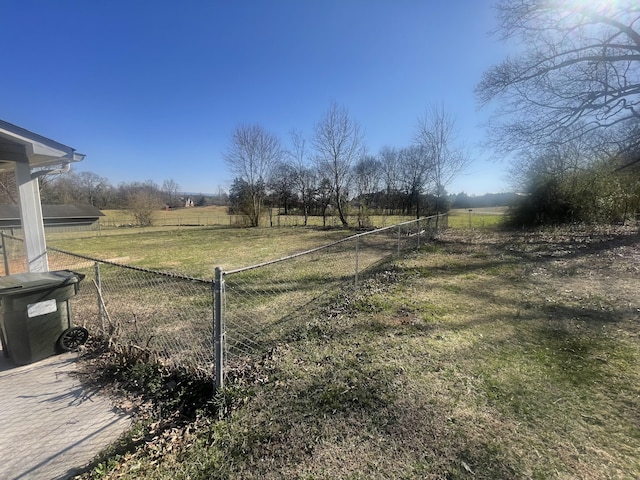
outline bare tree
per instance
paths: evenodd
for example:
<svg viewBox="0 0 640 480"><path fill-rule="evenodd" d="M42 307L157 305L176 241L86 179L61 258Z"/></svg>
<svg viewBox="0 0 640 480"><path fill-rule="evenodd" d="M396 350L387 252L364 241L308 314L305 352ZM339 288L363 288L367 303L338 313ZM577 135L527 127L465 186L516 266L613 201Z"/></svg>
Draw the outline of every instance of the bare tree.
<svg viewBox="0 0 640 480"><path fill-rule="evenodd" d="M104 191L109 190L111 186L108 179L92 172L80 172L76 174L76 182L79 189L79 196L82 200L82 202L94 206L99 206L104 209L104 205L99 205L100 199L104 197Z"/></svg>
<svg viewBox="0 0 640 480"><path fill-rule="evenodd" d="M369 226L369 215L368 211L371 203L371 198L379 191L382 171L380 162L375 156L365 155L356 162L353 169L354 180L359 207L359 212L358 217L359 227Z"/></svg>
<svg viewBox="0 0 640 480"><path fill-rule="evenodd" d="M420 218L420 199L425 191L428 184L430 164L423 148L419 145L415 145L398 150L398 156L404 195L408 199L409 209L415 205L415 210L416 218Z"/></svg>
<svg viewBox="0 0 640 480"><path fill-rule="evenodd" d="M154 221L155 213L162 207L162 202L159 195L148 190L140 189L131 195L128 200L128 208L139 226L144 227L152 226Z"/></svg>
<svg viewBox="0 0 640 480"><path fill-rule="evenodd" d="M341 107L334 102L321 120L316 126L312 143L317 155L317 161L319 172L331 179L336 207L343 226L348 226L348 222L344 211L345 193L348 187L352 166L356 160L363 154L363 140L358 123L351 118L346 108Z"/></svg>
<svg viewBox="0 0 640 480"><path fill-rule="evenodd" d="M355 164L353 170L357 194L361 197L369 196L379 191L382 175L382 166L380 161L375 156L367 155L360 158Z"/></svg>
<svg viewBox="0 0 640 480"><path fill-rule="evenodd" d="M441 107L429 107L424 116L419 119L415 142L421 147L421 151L429 166L430 179L433 186L436 199L436 212L440 213L442 195L446 195L446 188L456 176L465 169L469 162L469 158L461 147L456 145L455 128L455 120Z"/></svg>
<svg viewBox="0 0 640 480"><path fill-rule="evenodd" d="M290 133L290 141L291 145L288 151L288 160L293 172L293 181L301 200L305 227L308 222L309 212L314 193L317 187L317 175L315 171L308 163L307 154L308 156L306 141L300 131L292 130Z"/></svg>
<svg viewBox="0 0 640 480"><path fill-rule="evenodd" d="M83 199L78 175L73 171L60 175L43 175L39 181L41 199L42 203L55 204L63 204L86 203Z"/></svg>
<svg viewBox="0 0 640 480"><path fill-rule="evenodd" d="M315 200L320 210L321 214L323 218L323 227L327 227L326 226L327 211L330 210L332 199L334 197L333 192L332 182L327 178L325 177L320 179L316 193Z"/></svg>
<svg viewBox="0 0 640 480"><path fill-rule="evenodd" d="M594 161L588 144L577 139L569 141L557 141L543 148L533 149L523 153L513 161L509 169L509 173L514 187L524 193L535 179L543 177L554 177L562 181L568 177L580 171L588 169Z"/></svg>
<svg viewBox="0 0 640 480"><path fill-rule="evenodd" d="M631 162L639 162L640 138L640 3L636 2L596 2L581 2L526 0L501 0L496 7L499 24L497 32L504 41L520 40L522 48L513 56L486 71L476 89L479 102L484 105L495 99L502 100L490 124L490 142L500 153L523 150L581 138L591 143L591 148L617 155L634 152Z"/></svg>
<svg viewBox="0 0 640 480"><path fill-rule="evenodd" d="M258 226L265 193L264 186L269 179L273 168L282 157L283 153L279 139L266 131L259 125L241 125L235 129L229 146L224 157L232 172L236 177L246 183L246 193L249 197L247 204L251 206L246 213L249 218L251 226Z"/></svg>
<svg viewBox="0 0 640 480"><path fill-rule="evenodd" d="M0 172L0 203L5 204L14 204L18 202L16 200L17 196L17 189L15 175L14 171L9 171L5 172Z"/></svg>
<svg viewBox="0 0 640 480"><path fill-rule="evenodd" d="M108 179L92 172L78 172L72 171L67 173L44 175L40 177L41 197L43 203L58 204L87 204L101 208L105 208L110 201L113 194L113 187Z"/></svg>
<svg viewBox="0 0 640 480"><path fill-rule="evenodd" d="M180 205L180 201L179 196L180 186L174 179L170 178L163 181L161 189L163 196L164 201L170 208L174 208Z"/></svg>
<svg viewBox="0 0 640 480"><path fill-rule="evenodd" d="M385 146L380 151L379 156L381 168L381 172L385 193L385 207L391 210L393 198L400 192L401 171L399 163L399 153L397 149L393 147Z"/></svg>
<svg viewBox="0 0 640 480"><path fill-rule="evenodd" d="M278 161L274 167L271 174L270 179L267 185L270 191L270 196L272 200L272 205L278 207L278 209L283 208L284 215L289 215L290 207L296 202L296 192L294 191L295 177L295 172L292 166L288 162L282 161ZM270 223L273 224L272 219L272 209L270 209Z"/></svg>

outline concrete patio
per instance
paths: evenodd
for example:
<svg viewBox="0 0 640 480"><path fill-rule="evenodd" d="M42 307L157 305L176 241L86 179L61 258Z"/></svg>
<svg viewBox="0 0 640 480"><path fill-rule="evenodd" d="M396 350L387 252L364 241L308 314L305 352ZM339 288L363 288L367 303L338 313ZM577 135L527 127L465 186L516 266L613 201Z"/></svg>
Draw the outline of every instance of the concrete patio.
<svg viewBox="0 0 640 480"><path fill-rule="evenodd" d="M97 454L120 436L130 425L129 417L113 408L110 399L84 388L72 374L76 369L77 354L68 353L51 357L29 365L17 367L0 351L0 449L0 479L58 480L71 477L90 462Z"/></svg>

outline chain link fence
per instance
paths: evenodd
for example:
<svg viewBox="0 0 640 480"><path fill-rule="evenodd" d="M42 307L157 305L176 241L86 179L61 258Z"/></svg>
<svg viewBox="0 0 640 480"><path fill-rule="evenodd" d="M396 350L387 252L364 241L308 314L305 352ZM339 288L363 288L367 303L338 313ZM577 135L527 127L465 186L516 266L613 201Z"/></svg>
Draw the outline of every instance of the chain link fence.
<svg viewBox="0 0 640 480"><path fill-rule="evenodd" d="M25 247L22 238L13 236L15 232L12 229L10 232L0 231L0 247L2 251L2 256L3 260L0 266L0 272L2 276L25 272L27 271L27 264Z"/></svg>
<svg viewBox="0 0 640 480"><path fill-rule="evenodd" d="M70 300L75 324L88 329L91 335L103 337L112 346L116 345L128 355L138 358L157 360L170 367L179 367L211 377L213 370L213 314L212 279L202 279L145 269L72 253L49 247L47 252L50 271L69 270L84 275L78 294ZM27 271L23 239L2 233L3 275L21 273Z"/></svg>
<svg viewBox="0 0 640 480"><path fill-rule="evenodd" d="M218 270L215 285L219 321L216 327L216 338L224 347L218 352L217 363L226 367L217 371L216 384L224 385L224 374L244 364L254 355L263 353L293 327L292 323L299 321L322 296L330 297L345 288L356 288L375 267L391 257L407 250L418 248L448 226L448 215L439 215L415 220L355 235L328 245L281 259L237 270L226 271Z"/></svg>
<svg viewBox="0 0 640 480"><path fill-rule="evenodd" d="M129 355L157 360L168 366L184 368L209 376L213 369L212 330L212 280L201 279L149 270L78 255L53 248L48 248L50 270L70 270L86 275L79 295L74 300L74 318L93 333L97 332L111 343L115 343L127 350Z"/></svg>
<svg viewBox="0 0 640 480"><path fill-rule="evenodd" d="M157 360L169 366L182 368L209 377L214 377L218 388L224 384L225 374L276 344L301 316L322 298L332 298L333 294L346 288L356 288L374 268L390 257L418 247L431 239L448 224L448 216L440 215L411 221L388 227L358 234L325 246L277 260L226 272L216 268L216 279L204 279L150 270L51 248L47 251L50 270L70 270L84 275L79 292L71 301L74 322L137 358ZM1 233L4 275L25 272L26 268L23 242L20 238Z"/></svg>

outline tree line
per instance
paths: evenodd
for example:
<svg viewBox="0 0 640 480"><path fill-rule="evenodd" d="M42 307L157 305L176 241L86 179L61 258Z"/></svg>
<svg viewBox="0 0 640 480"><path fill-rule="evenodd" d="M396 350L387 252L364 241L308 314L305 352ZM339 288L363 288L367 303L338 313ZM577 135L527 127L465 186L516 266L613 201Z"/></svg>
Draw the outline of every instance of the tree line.
<svg viewBox="0 0 640 480"><path fill-rule="evenodd" d="M413 143L403 147L384 147L375 155L368 153L359 123L351 116L346 108L333 102L314 127L312 136L307 140L298 129L291 131L286 143L259 124L237 126L234 131L224 157L234 177L229 194L230 212L247 215L252 226L257 226L263 211L272 212L276 206L286 214L295 209L302 214L306 226L309 215L321 215L326 220L328 213L336 214L344 226L349 226L348 212L356 212L359 226L368 226L368 216L373 213L413 215L417 218L424 214L437 213L446 210L446 186L468 165L469 159L462 147L456 143L454 119L441 107L430 107L418 120Z"/></svg>
<svg viewBox="0 0 640 480"><path fill-rule="evenodd" d="M286 143L260 125L240 125L233 132L224 157L234 177L228 195L209 196L197 195L191 198L193 207L214 203L228 205L229 213L245 215L251 226L257 226L263 213L302 214L306 226L309 215L321 215L325 221L328 215L337 215L344 226L349 226L349 217L356 213L359 226L367 226L370 213L413 215L418 216L441 212L447 209L446 186L464 169L469 160L464 151L456 142L454 119L440 107L430 107L418 120L413 143L403 147L384 147L375 155L367 152L362 131L358 123L345 108L334 102L314 127L312 138L306 139L299 130L292 130ZM127 182L114 185L106 178L92 172L71 172L40 177L40 192L42 204L88 204L101 209L126 209L132 212L138 225L150 225L154 212L162 208L185 207L185 196L172 178L159 185L151 180ZM11 174L0 174L0 203L16 203L15 177Z"/></svg>
<svg viewBox="0 0 640 480"><path fill-rule="evenodd" d="M215 196L202 194L187 196L182 192L179 184L174 179L167 179L160 185L151 180L126 182L114 185L106 178L95 173L72 171L62 174L39 176L40 197L43 204L76 204L91 205L101 209L124 209L132 213L137 224L144 226L151 225L154 212L164 208L173 208L184 207L187 200L191 200L192 206L201 206L227 203L227 195L223 193ZM17 191L14 172L0 173L0 204L17 204Z"/></svg>

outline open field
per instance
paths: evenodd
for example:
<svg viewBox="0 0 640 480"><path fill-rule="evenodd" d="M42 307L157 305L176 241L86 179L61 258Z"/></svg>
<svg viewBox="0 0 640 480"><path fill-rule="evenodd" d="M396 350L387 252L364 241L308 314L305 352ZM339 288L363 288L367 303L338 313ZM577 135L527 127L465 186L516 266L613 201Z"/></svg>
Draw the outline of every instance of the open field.
<svg viewBox="0 0 640 480"><path fill-rule="evenodd" d="M492 229L501 226L504 222L507 212L507 207L493 207L491 208L459 209L453 209L449 211L449 227L457 229Z"/></svg>
<svg viewBox="0 0 640 480"><path fill-rule="evenodd" d="M172 423L160 432L154 422L143 442L128 443L84 478L353 478L399 478L566 479L637 478L640 470L640 340L638 275L640 271L640 248L637 232L555 231L521 234L502 232L452 230L438 241L383 266L355 292L347 290L321 305L301 310L263 357L253 359L235 373L235 379L215 403L224 417L203 415L190 423Z"/></svg>
<svg viewBox="0 0 640 480"><path fill-rule="evenodd" d="M47 234L47 242L49 246L71 252L103 259L114 259L119 262L151 269L184 274L204 278L211 278L215 267L219 266L227 270L240 268L280 258L328 244L355 234L355 230L338 227L330 228L308 227L278 227L238 228L221 225L208 227L196 226L162 226L142 228L119 228L97 232L60 232ZM403 222L405 217L375 217L381 225L389 226L386 222ZM223 207L202 207L211 209ZM194 209L184 209L193 213Z"/></svg>
<svg viewBox="0 0 640 480"><path fill-rule="evenodd" d="M185 208L154 212L153 221L154 228L182 226L239 226L246 225L246 218L241 215L228 215L228 207L218 206ZM103 210L105 216L100 218L101 229L109 231L114 228L123 229L135 225L135 221L131 213L125 210ZM273 209L271 219L266 208L260 220L260 226L273 226L277 227L298 226L303 226L304 218L300 215L278 215L278 209ZM367 220L369 226L382 227L393 225L414 218L410 216L386 215L371 215ZM321 216L309 216L308 221L308 226L317 227L323 226L323 220ZM326 226L331 227L341 226L338 216L328 215L326 219ZM349 223L353 225L359 225L356 213L347 216Z"/></svg>
<svg viewBox="0 0 640 480"><path fill-rule="evenodd" d="M106 259L121 259L122 263L158 270L175 272L203 278L212 278L216 265L227 269L240 268L317 247L354 234L349 230L328 230L293 228L265 228L255 229L210 227L173 230L144 231L139 229L129 229L117 236L108 235L89 237L71 238L67 235L49 240L50 246L75 253Z"/></svg>

